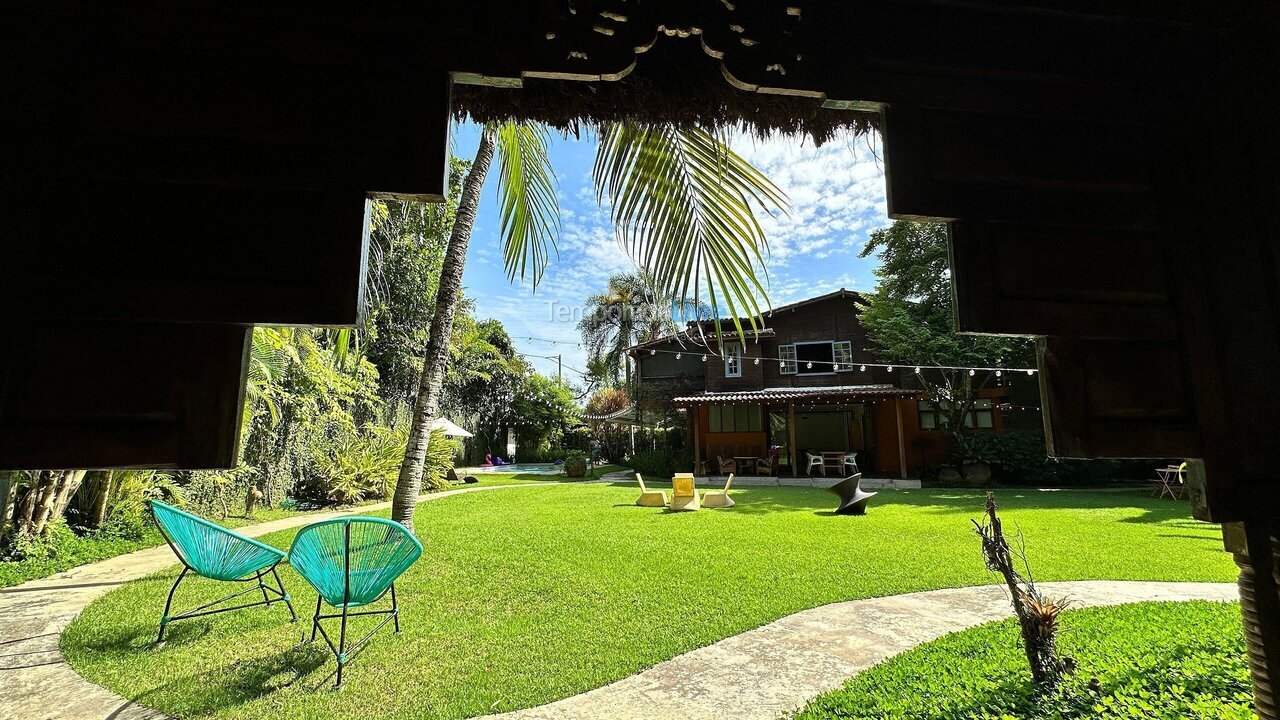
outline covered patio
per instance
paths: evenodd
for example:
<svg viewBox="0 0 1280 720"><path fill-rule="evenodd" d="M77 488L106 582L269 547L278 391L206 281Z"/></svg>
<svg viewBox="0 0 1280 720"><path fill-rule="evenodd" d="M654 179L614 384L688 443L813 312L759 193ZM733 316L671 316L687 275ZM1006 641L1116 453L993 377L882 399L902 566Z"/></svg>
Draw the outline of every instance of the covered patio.
<svg viewBox="0 0 1280 720"><path fill-rule="evenodd" d="M780 388L735 392L709 392L673 398L675 406L686 409L697 474L719 471L719 459L736 462L743 476L798 477L806 474L805 452L857 453L858 468L865 473L906 478L909 471L906 438L910 429L916 428L916 403L921 391L884 385L863 385L798 388ZM768 472L756 470L756 459L774 460ZM833 467L824 472L834 478Z"/></svg>

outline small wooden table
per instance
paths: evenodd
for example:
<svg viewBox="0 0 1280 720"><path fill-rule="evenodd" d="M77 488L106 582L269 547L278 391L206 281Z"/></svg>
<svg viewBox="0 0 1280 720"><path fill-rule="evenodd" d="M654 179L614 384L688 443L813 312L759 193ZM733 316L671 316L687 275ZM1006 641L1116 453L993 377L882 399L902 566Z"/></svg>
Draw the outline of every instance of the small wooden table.
<svg viewBox="0 0 1280 720"><path fill-rule="evenodd" d="M740 475L744 475L751 471L755 462L758 458L755 456L734 456L733 459L737 473Z"/></svg>
<svg viewBox="0 0 1280 720"><path fill-rule="evenodd" d="M828 470L834 470L837 475L843 474L844 458L846 454L844 451L824 451L820 453L822 460L822 470L824 477Z"/></svg>
<svg viewBox="0 0 1280 720"><path fill-rule="evenodd" d="M840 504L834 512L838 515L865 515L867 503L878 493L863 491L860 487L861 474L857 473L825 489L840 498Z"/></svg>

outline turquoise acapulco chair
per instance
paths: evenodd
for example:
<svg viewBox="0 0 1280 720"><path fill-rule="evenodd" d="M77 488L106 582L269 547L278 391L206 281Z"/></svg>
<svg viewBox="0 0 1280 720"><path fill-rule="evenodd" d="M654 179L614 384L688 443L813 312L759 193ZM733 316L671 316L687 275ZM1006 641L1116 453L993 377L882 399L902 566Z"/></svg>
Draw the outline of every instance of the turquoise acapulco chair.
<svg viewBox="0 0 1280 720"><path fill-rule="evenodd" d="M394 581L422 555L422 544L402 525L382 518L352 517L316 522L302 529L295 538L289 552L289 563L319 592L310 636L313 643L318 632L335 655L337 662L336 686L341 687L344 667L374 634L389 622L394 622L396 634L400 632ZM348 618L365 615L388 615L359 641L347 644ZM321 620L340 619L339 637L336 644L322 625ZM372 610L363 609L382 598L390 593L391 609ZM333 614L321 614L322 602L340 611Z"/></svg>
<svg viewBox="0 0 1280 720"><path fill-rule="evenodd" d="M163 644L167 626L174 621L257 606L270 607L273 603L283 601L295 622L297 617L275 568L285 557L285 552L233 532L209 521L153 499L148 504L163 536L184 567L168 594L156 644ZM176 591L188 572L213 580L252 583L252 587L171 617L170 612ZM263 601L221 608L215 606L258 590L262 593ZM274 581L274 587L264 581L268 574Z"/></svg>

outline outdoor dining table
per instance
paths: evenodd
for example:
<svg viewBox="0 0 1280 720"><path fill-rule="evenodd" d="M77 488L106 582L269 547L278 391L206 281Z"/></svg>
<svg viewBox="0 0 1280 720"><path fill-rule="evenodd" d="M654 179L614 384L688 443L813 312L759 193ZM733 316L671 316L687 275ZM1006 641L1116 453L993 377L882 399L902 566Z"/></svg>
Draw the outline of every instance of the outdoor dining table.
<svg viewBox="0 0 1280 720"><path fill-rule="evenodd" d="M820 455L822 459L823 475L825 476L828 470L834 470L838 474L842 474L844 465L844 458L847 453L844 451L822 451Z"/></svg>
<svg viewBox="0 0 1280 720"><path fill-rule="evenodd" d="M745 475L752 471L755 462L758 458L755 456L733 456L736 470L739 475Z"/></svg>

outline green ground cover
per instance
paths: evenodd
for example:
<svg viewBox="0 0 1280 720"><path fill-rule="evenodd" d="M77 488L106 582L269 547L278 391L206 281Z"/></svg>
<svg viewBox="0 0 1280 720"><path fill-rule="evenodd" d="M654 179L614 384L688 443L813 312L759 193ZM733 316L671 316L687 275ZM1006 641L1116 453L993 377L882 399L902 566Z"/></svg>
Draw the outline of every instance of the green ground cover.
<svg viewBox="0 0 1280 720"><path fill-rule="evenodd" d="M1145 603L1065 612L1059 649L1076 659L1079 667L1052 692L1037 692L1031 680L1014 620L1002 621L955 633L902 654L855 677L843 688L812 700L795 720L1004 720L1010 718L1041 720L1148 718L1166 720L1252 720L1251 689L1238 604L1193 602L1185 603Z"/></svg>
<svg viewBox="0 0 1280 720"><path fill-rule="evenodd" d="M175 569L127 584L92 604L63 636L63 650L77 671L131 699L181 717L276 717L319 718L382 717L459 718L541 704L606 684L681 653L809 607L844 600L937 588L990 583L969 519L980 516L984 493L959 491L884 491L865 517L833 516L834 497L813 488L751 487L736 491L737 508L681 514L634 506L635 485L598 483L534 487L465 494L420 505L416 527L428 551L398 584L405 633L381 635L351 664L345 689L330 693L333 660L323 649L298 643L307 623L290 625L283 610L254 610L174 624L162 651L149 646ZM1139 492L1046 492L1006 489L998 494L1007 526L1019 526L1027 536L1030 559L1040 580L1103 579L1231 581L1235 573L1215 527L1190 520L1185 504L1152 499ZM281 573L303 616L309 616L316 596L291 569ZM186 608L225 589L199 580L184 588L179 604ZM265 539L284 549L294 535L288 530Z"/></svg>

